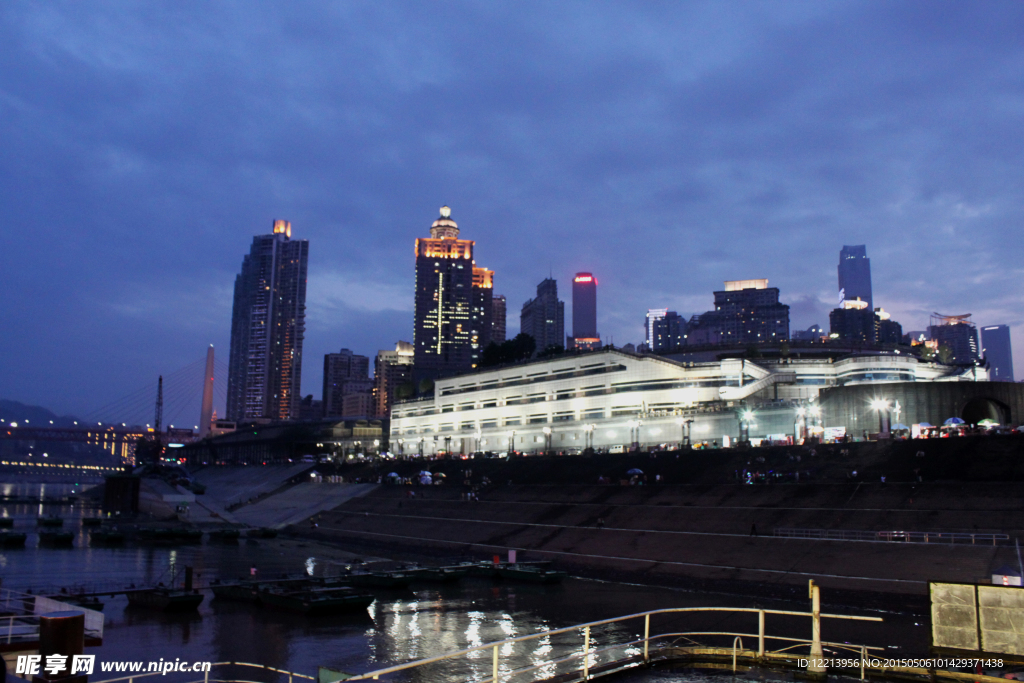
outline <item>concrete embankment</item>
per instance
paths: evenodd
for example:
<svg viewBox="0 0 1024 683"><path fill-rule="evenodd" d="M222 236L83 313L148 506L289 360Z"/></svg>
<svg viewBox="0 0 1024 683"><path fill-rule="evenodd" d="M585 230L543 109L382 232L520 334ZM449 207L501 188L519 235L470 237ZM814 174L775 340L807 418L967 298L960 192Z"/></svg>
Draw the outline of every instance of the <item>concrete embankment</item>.
<svg viewBox="0 0 1024 683"><path fill-rule="evenodd" d="M868 444L815 450L785 449L674 454L497 460L446 461L391 464L386 471L440 471L448 475L441 486L385 485L322 515L315 535L382 554L486 557L515 548L524 559L550 559L575 572L602 578L705 589L785 595L805 592L807 579L849 594L926 596L928 580L982 582L999 566L1018 563L1012 539L1024 535L1024 488L1014 481L1021 480L1021 439L961 440L883 446ZM930 532L929 543L806 539L775 536L781 529ZM744 469L786 474L771 484L747 485L735 478ZM649 486L621 485L628 469L644 470ZM949 533L976 534L978 542L948 543ZM372 476L372 470L349 468L348 476ZM476 487L480 502L463 498ZM1007 535L994 546L989 534ZM606 476L615 484L590 484ZM666 483L651 486L657 473Z"/></svg>

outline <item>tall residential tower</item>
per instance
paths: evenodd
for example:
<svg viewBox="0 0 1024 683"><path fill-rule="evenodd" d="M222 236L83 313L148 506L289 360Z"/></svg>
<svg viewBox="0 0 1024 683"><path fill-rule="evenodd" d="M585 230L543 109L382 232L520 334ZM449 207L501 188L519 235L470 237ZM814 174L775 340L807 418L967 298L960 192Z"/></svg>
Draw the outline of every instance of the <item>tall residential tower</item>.
<svg viewBox="0 0 1024 683"><path fill-rule="evenodd" d="M475 242L471 240L459 240L459 227L451 218L451 209L445 205L432 225L430 238L417 238L415 243L416 265L416 284L414 320L414 375L416 379L435 378L476 368L483 349L490 341L492 308L493 272L476 266L473 257Z"/></svg>
<svg viewBox="0 0 1024 683"><path fill-rule="evenodd" d="M565 342L564 331L564 302L558 300L557 283L554 279L548 278L541 282L537 287L537 297L529 300L522 306L521 317L521 332L528 334L535 340L537 354L553 346L562 347Z"/></svg>
<svg viewBox="0 0 1024 683"><path fill-rule="evenodd" d="M272 234L254 237L250 253L244 257L241 271L235 282L228 378L227 414L229 420L273 419L284 420L297 418L301 399L300 388L309 240L292 240L290 222L275 219Z"/></svg>

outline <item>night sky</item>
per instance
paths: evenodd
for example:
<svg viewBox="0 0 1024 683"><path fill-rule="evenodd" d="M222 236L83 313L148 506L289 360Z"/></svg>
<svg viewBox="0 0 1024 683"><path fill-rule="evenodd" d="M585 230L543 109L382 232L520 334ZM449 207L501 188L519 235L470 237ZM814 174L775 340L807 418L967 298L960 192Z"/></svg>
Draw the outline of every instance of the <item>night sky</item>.
<svg viewBox="0 0 1024 683"><path fill-rule="evenodd" d="M571 275L584 269L598 275L598 331L617 345L641 342L646 309L665 306L687 316L705 311L725 279L768 278L791 306L792 329L827 323L837 298L837 257L843 244L867 244L876 301L908 330L923 330L931 312L973 314L977 325L1012 325L1018 370L1024 367L1021 241L1024 169L1024 2L421 2L7 2L0 3L0 197L3 219L0 264L0 397L83 415L202 358L211 342L226 362L234 278L255 234L269 233L274 217L292 221L293 237L311 240L302 392L320 397L322 354L346 347L368 356L412 337L413 245L447 203L465 238L477 241L477 264L495 270L496 291L509 299L509 336L517 332L520 306L550 272L557 278L571 332Z"/></svg>

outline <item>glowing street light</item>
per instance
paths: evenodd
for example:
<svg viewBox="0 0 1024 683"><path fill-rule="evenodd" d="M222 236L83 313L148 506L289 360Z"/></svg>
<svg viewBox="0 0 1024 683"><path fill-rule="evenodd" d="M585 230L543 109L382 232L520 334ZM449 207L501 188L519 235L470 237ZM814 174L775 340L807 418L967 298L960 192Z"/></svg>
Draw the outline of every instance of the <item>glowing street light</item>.
<svg viewBox="0 0 1024 683"><path fill-rule="evenodd" d="M750 425L755 422L755 415L752 410L746 409L740 415L741 441L749 442L750 440L749 433Z"/></svg>
<svg viewBox="0 0 1024 683"><path fill-rule="evenodd" d="M890 436L890 400L882 398L875 398L870 401L871 408L879 413L879 439L888 439Z"/></svg>
<svg viewBox="0 0 1024 683"><path fill-rule="evenodd" d="M593 424L588 424L583 426L584 433L585 437L585 448L593 448L593 436L595 425Z"/></svg>

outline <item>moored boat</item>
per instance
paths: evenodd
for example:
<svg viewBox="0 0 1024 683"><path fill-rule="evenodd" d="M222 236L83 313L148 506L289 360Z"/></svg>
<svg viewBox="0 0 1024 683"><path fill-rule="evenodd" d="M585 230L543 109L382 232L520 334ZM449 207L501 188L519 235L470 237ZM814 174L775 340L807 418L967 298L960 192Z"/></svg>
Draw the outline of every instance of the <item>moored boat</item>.
<svg viewBox="0 0 1024 683"><path fill-rule="evenodd" d="M55 515L51 515L43 517L39 517L36 524L41 527L54 528L59 528L63 526L63 518Z"/></svg>
<svg viewBox="0 0 1024 683"><path fill-rule="evenodd" d="M196 543L201 542L203 534L201 530L195 529L155 528L144 528L139 530L137 536L139 540L144 541L173 544L176 543Z"/></svg>
<svg viewBox="0 0 1024 683"><path fill-rule="evenodd" d="M512 564L502 564L497 567L497 573L500 578L508 580L516 580L537 583L551 584L558 583L567 576L566 572L528 565Z"/></svg>
<svg viewBox="0 0 1024 683"><path fill-rule="evenodd" d="M183 588L176 588L172 576L172 587L166 587L161 585L154 588L144 589L127 593L128 600L130 605L167 612L185 612L197 610L203 600L204 595L193 589L193 568L187 565L184 572Z"/></svg>
<svg viewBox="0 0 1024 683"><path fill-rule="evenodd" d="M74 534L70 532L58 531L39 531L39 537L40 545L45 545L55 547L73 547Z"/></svg>
<svg viewBox="0 0 1024 683"><path fill-rule="evenodd" d="M102 518L98 517L86 517L82 519L82 527L97 527L101 526Z"/></svg>
<svg viewBox="0 0 1024 683"><path fill-rule="evenodd" d="M353 572L336 578L352 586L394 589L399 589L407 587L410 581L410 577L403 572Z"/></svg>
<svg viewBox="0 0 1024 683"><path fill-rule="evenodd" d="M125 537L123 532L115 530L94 529L90 531L89 537L91 545L119 545L124 543Z"/></svg>
<svg viewBox="0 0 1024 683"><path fill-rule="evenodd" d="M375 599L372 595L355 592L349 588L330 588L293 590L281 587L269 587L260 591L260 601L265 605L273 608L309 616L319 616L352 612L366 609Z"/></svg>
<svg viewBox="0 0 1024 683"><path fill-rule="evenodd" d="M227 541L238 540L241 534L240 530L233 528L225 528L221 529L214 529L209 532L209 539L212 541Z"/></svg>
<svg viewBox="0 0 1024 683"><path fill-rule="evenodd" d="M166 612L176 612L195 611L203 600L204 596L200 593L191 590L175 589L163 587L158 587L128 593L127 597L130 605L148 608Z"/></svg>
<svg viewBox="0 0 1024 683"><path fill-rule="evenodd" d="M259 595L260 583L244 582L218 583L213 583L210 587L215 597L221 600L243 602L256 603L260 602L260 593Z"/></svg>
<svg viewBox="0 0 1024 683"><path fill-rule="evenodd" d="M0 534L0 547L11 548L24 547L27 536L27 534L23 533L4 532Z"/></svg>
<svg viewBox="0 0 1024 683"><path fill-rule="evenodd" d="M468 571L467 567L458 566L454 567L405 567L401 571L409 577L410 581L421 582L453 582L458 580L467 575Z"/></svg>
<svg viewBox="0 0 1024 683"><path fill-rule="evenodd" d="M14 524L14 519L9 517L0 517L0 528L13 528Z"/></svg>

